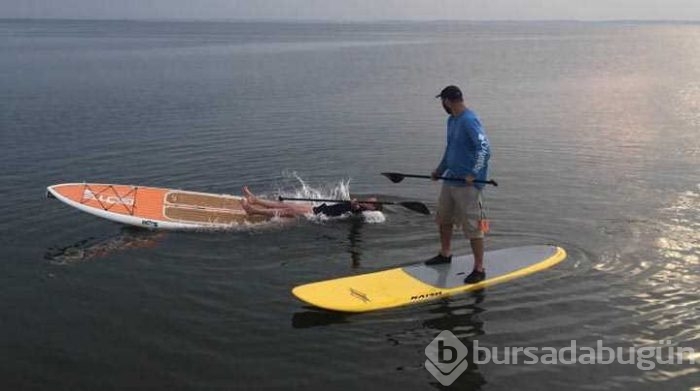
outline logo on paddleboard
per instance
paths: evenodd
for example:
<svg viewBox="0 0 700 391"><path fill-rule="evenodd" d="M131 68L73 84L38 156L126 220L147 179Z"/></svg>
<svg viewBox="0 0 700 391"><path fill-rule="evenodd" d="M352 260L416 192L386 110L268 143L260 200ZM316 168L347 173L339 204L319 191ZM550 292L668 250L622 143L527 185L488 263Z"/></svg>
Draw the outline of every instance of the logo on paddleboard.
<svg viewBox="0 0 700 391"><path fill-rule="evenodd" d="M425 353L428 359L425 362L425 368L444 386L449 386L467 369L468 365L466 358L468 354L468 349L454 334L447 330L443 330L426 348Z"/></svg>
<svg viewBox="0 0 700 391"><path fill-rule="evenodd" d="M441 291L437 291L435 292L431 292L423 294L411 296L410 300L413 301L424 300L433 298L441 296L444 293Z"/></svg>
<svg viewBox="0 0 700 391"><path fill-rule="evenodd" d="M129 198L125 197L123 198L114 196L102 195L95 195L91 190L85 189L82 197L86 200L95 200L100 202L104 204L133 206L135 202L133 198Z"/></svg>
<svg viewBox="0 0 700 391"><path fill-rule="evenodd" d="M141 221L141 224L147 226L154 228L156 228L158 227L158 223L154 221L150 220L145 220L145 219Z"/></svg>
<svg viewBox="0 0 700 391"><path fill-rule="evenodd" d="M368 296L364 293L356 290L352 288L349 288L350 292L350 295L363 301L363 302L367 302L371 301Z"/></svg>

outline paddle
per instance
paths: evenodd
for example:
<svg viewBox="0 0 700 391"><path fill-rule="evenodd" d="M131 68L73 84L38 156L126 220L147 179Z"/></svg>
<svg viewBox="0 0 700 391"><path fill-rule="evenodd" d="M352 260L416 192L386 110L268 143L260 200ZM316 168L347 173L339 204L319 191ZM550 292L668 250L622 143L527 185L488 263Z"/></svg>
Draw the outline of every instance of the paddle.
<svg viewBox="0 0 700 391"><path fill-rule="evenodd" d="M390 172L384 172L380 174L385 176L394 183L398 183L402 181L407 177L414 178L419 178L432 179L432 177L428 175L424 175L406 174ZM482 180L473 180L473 183L489 184L494 186L498 186L497 182L493 180L484 181ZM437 177L437 179L453 181L465 182L465 179L455 178L441 177Z"/></svg>
<svg viewBox="0 0 700 391"><path fill-rule="evenodd" d="M430 211L424 203L418 202L400 202L378 201L369 201L359 200L358 203L378 204L385 205L399 205L411 210L422 214L429 215ZM324 199L302 198L295 198L279 196L279 201L302 201L323 202L346 203L350 203L350 200L332 199Z"/></svg>

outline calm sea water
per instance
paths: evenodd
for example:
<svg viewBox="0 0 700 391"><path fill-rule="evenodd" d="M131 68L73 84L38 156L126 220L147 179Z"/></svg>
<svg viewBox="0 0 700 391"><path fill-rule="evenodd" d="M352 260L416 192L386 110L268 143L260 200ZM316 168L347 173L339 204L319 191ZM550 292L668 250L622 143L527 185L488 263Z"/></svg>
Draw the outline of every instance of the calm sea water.
<svg viewBox="0 0 700 391"><path fill-rule="evenodd" d="M424 367L426 345L442 330L450 330L464 342L490 347L566 347L575 339L579 346L643 347L666 341L700 350L700 24L563 23L327 24L0 20L0 199L2 260L0 264L0 381L3 389L421 389L442 388ZM427 173L436 165L444 144L444 114L433 96L451 82L464 87L469 105L480 114L493 144L492 175L502 185L486 190L493 231L486 242L489 249L545 243L566 247L570 258L554 269L472 295L396 310L351 316L314 311L292 297L289 289L302 283L390 267L430 257L437 251L437 234L430 217L390 208L383 223L299 221L287 226L219 233L157 233L127 229L43 198L46 185L77 181L127 183L237 194L244 183L264 194L299 190L301 182L328 195L349 179L351 193L397 200L421 200L434 208L439 185L415 179L393 185L377 173L384 171ZM700 385L700 365L684 362L643 371L632 365L505 365L472 363L454 385L454 389L631 389L696 390ZM455 238L456 253L468 252L467 242Z"/></svg>

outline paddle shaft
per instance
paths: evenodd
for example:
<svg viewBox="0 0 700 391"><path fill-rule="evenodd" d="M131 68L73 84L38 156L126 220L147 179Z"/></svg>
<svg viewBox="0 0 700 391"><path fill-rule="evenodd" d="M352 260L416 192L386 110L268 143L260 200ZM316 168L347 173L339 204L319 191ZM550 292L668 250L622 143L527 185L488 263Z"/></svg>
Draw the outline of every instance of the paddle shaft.
<svg viewBox="0 0 700 391"><path fill-rule="evenodd" d="M319 202L323 202L346 203L351 203L351 200L333 199L326 199L304 198L297 198L278 196L279 201L300 201ZM394 205L398 204L397 202L381 201L367 201L359 200L355 202L362 203L378 204L387 205Z"/></svg>
<svg viewBox="0 0 700 391"><path fill-rule="evenodd" d="M380 201L358 200L357 203L363 203L379 205L398 205L419 213L426 215L430 215L430 211L424 203L411 201L398 202ZM301 198L293 198L280 196L277 198L281 201L289 200L296 201L326 202L343 203L350 203L353 202L349 200L329 199L323 199Z"/></svg>
<svg viewBox="0 0 700 391"><path fill-rule="evenodd" d="M416 178L433 179L433 177L426 175L404 174L399 174L405 177ZM434 178L436 179L459 182L466 182L466 180L464 179L459 178L439 177ZM487 181L481 180L476 180L476 179L471 182L475 183L486 184L492 184L492 186L495 182L491 180Z"/></svg>

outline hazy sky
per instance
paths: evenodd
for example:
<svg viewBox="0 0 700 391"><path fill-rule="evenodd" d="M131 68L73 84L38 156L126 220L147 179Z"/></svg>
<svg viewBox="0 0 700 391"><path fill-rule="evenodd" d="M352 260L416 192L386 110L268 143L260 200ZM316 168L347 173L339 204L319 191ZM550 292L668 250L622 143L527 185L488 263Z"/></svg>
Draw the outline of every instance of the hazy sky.
<svg viewBox="0 0 700 391"><path fill-rule="evenodd" d="M208 19L316 19L349 20L404 19L431 20L440 19L491 20L538 20L561 19L594 20L627 19L646 20L700 20L700 0L0 0L0 18L85 18Z"/></svg>

